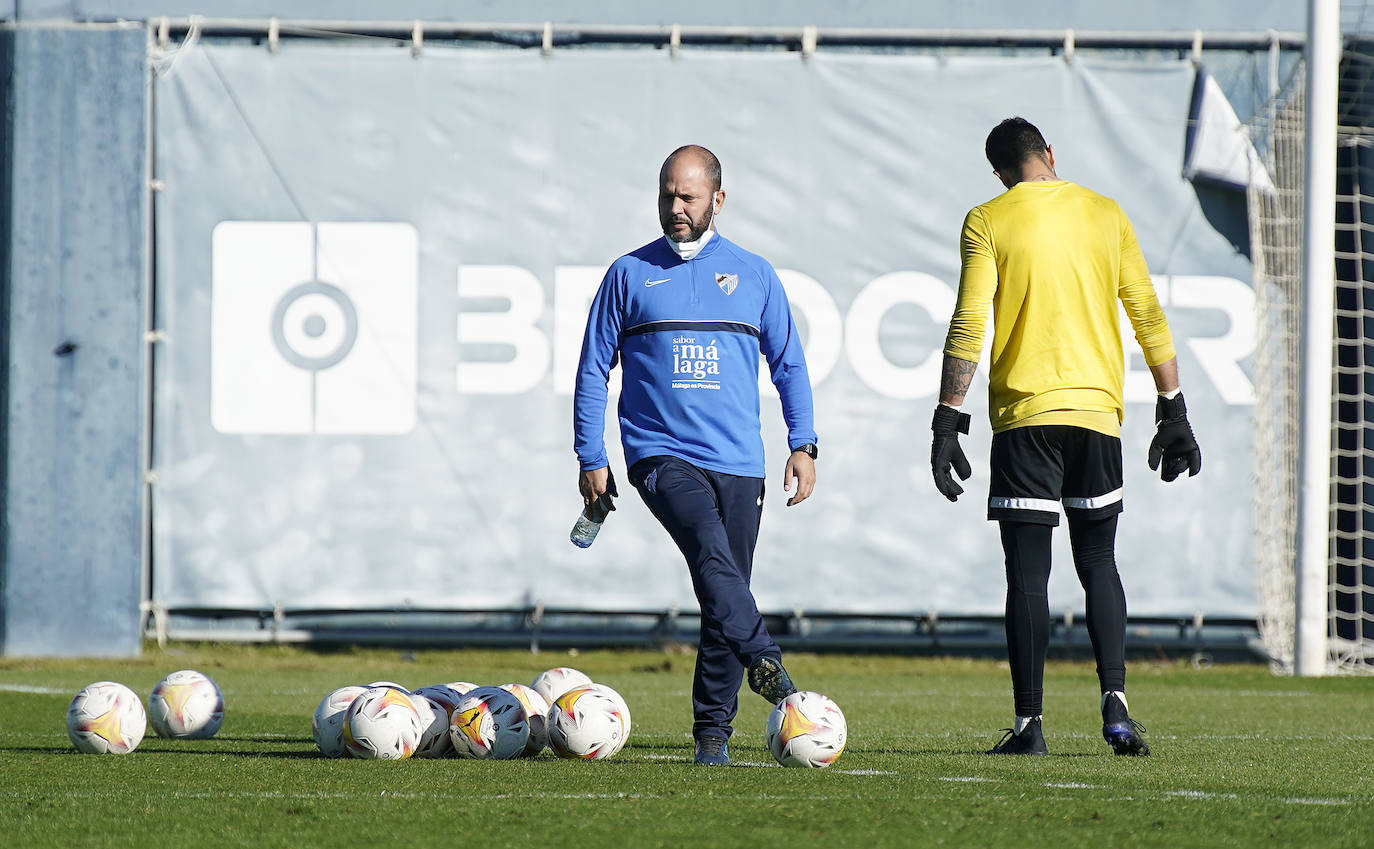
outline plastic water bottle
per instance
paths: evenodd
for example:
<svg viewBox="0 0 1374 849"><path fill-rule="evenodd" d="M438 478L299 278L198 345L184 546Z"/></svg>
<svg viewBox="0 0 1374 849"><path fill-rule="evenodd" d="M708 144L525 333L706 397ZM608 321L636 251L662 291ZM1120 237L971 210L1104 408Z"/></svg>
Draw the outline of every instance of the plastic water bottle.
<svg viewBox="0 0 1374 849"><path fill-rule="evenodd" d="M601 527L602 522L594 521L586 516L585 512L580 512L570 534L570 540L576 546L584 549L590 547L594 541Z"/></svg>
<svg viewBox="0 0 1374 849"><path fill-rule="evenodd" d="M615 509L610 492L605 492L595 501L580 512L570 534L570 541L576 546L584 549L590 547L594 541L607 515Z"/></svg>

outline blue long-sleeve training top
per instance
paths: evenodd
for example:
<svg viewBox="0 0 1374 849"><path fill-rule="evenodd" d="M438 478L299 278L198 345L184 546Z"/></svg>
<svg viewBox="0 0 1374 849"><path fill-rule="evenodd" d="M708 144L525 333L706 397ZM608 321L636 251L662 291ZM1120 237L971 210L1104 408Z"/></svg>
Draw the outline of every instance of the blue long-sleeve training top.
<svg viewBox="0 0 1374 849"><path fill-rule="evenodd" d="M815 441L811 390L802 347L781 282L771 264L715 233L695 256L684 262L663 237L616 260L608 270L591 305L577 375L574 397L574 448L583 471L609 465L603 439L608 377L618 360L623 370L618 416L627 466L651 455L674 455L705 469L742 476L765 477L758 383L760 354L767 361L787 425L789 450Z"/></svg>

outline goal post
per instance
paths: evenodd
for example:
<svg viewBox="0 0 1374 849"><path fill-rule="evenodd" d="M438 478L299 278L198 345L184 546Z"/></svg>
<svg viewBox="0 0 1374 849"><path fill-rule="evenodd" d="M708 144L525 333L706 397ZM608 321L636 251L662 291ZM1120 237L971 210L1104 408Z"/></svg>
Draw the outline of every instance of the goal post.
<svg viewBox="0 0 1374 849"><path fill-rule="evenodd" d="M1294 673L1301 676L1324 675L1328 665L1327 627L1331 537L1332 353L1334 325L1337 90L1341 49L1338 0L1309 0L1306 60L1306 128L1304 164L1303 269L1304 290L1299 467Z"/></svg>

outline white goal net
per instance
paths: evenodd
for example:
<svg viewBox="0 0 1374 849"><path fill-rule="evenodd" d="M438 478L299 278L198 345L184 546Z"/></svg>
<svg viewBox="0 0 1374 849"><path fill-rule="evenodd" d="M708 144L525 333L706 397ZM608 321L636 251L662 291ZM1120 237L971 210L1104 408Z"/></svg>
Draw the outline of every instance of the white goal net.
<svg viewBox="0 0 1374 849"><path fill-rule="evenodd" d="M1248 196L1252 254L1258 322L1254 368L1256 392L1254 443L1254 518L1259 604L1257 623L1263 646L1277 671L1291 672L1294 661L1297 503L1302 284L1304 103L1301 69L1281 94L1255 117L1251 124L1252 137L1265 162L1274 191L1265 191L1263 181L1251 180Z"/></svg>
<svg viewBox="0 0 1374 849"><path fill-rule="evenodd" d="M1341 67L1339 105L1336 267L1336 335L1334 357L1326 632L1328 672L1374 673L1374 463L1374 125L1374 59L1357 38L1349 38ZM1251 133L1272 180L1273 191L1253 180L1249 194L1251 241L1259 322L1254 369L1257 395L1254 438L1255 547L1259 595L1258 625L1262 643L1276 671L1291 672L1294 664L1296 546L1303 281L1304 78L1301 66L1271 104L1251 121Z"/></svg>

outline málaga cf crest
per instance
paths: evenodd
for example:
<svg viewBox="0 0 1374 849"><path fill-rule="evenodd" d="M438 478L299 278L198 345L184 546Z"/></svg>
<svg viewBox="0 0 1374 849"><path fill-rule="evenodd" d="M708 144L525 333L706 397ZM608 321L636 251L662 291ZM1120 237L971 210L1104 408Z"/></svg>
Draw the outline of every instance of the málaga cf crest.
<svg viewBox="0 0 1374 849"><path fill-rule="evenodd" d="M731 295L736 288L738 283L738 274L732 274L716 273L715 280L719 286L726 295Z"/></svg>

